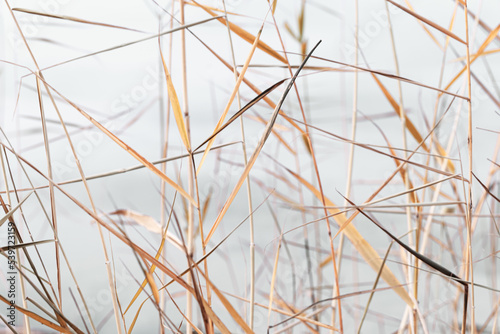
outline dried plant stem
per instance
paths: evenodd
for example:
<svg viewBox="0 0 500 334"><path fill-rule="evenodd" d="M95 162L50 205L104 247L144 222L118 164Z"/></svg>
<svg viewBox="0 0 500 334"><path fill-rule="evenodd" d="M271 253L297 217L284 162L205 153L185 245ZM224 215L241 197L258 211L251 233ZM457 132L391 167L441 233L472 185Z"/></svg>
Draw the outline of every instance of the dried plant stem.
<svg viewBox="0 0 500 334"><path fill-rule="evenodd" d="M249 247L250 263L250 267L249 271L250 277L249 305L248 322L249 327L253 330L254 325L255 295L255 249L254 230L253 209L251 189L250 178L249 174L246 179L247 199L249 211L249 235L250 243ZM233 44L229 22L227 14L226 4L225 0L223 0L224 15L227 23L226 25L230 47L232 64L235 82L238 87L241 80L238 80L238 75L235 58ZM242 146L244 162L244 166L246 167L248 163L243 117L240 117L240 125L242 141ZM242 107L239 89L239 87L236 92L236 97L239 111ZM242 75L241 79L243 79L244 72L242 70Z"/></svg>
<svg viewBox="0 0 500 334"><path fill-rule="evenodd" d="M3 152L4 154L4 149L0 151L0 161L2 168L2 172L5 186L7 192L9 189L9 185L7 177L7 171L5 167L4 159ZM20 274L20 283L21 291L22 305L26 310L28 306L27 303L25 287L24 276ZM23 316L24 321L26 333L31 333L30 318L26 315ZM22 259L20 255L19 249L16 249L16 258L18 262L19 268L22 268L22 263L23 263ZM6 193L8 203L11 208L13 207L11 197L9 192ZM17 225L15 229L18 229ZM17 236L16 241L17 243ZM9 220L12 221L12 219ZM2 202L3 204L3 199Z"/></svg>
<svg viewBox="0 0 500 334"><path fill-rule="evenodd" d="M466 197L468 201L466 212L467 237L465 267L465 280L470 280L471 284L470 288L471 294L471 305L470 312L471 320L470 324L471 328L470 331L472 334L476 333L475 311L474 276L472 253L472 218L473 194L472 190L473 174L473 148L472 144L473 138L473 128L472 99L471 76L470 63L471 65L470 50L469 30L468 21L468 2L465 0L463 5L465 18L466 50L467 86L468 102L467 101L468 111L468 155L469 181L467 187L468 194ZM462 321L462 333L465 333L466 329L466 320L467 310L464 308L464 318Z"/></svg>
<svg viewBox="0 0 500 334"><path fill-rule="evenodd" d="M405 159L408 159L407 149L408 149L406 132L407 126L407 120L406 113L404 109L402 86L401 81L397 81L399 101L399 113L401 122L403 149L403 155ZM390 32L392 52L394 61L395 70L398 77L400 76L400 72L393 29L391 21L391 15L389 10L387 1L384 1L387 18L389 32ZM408 270L408 282L413 281L413 297L418 301L418 259L414 258L413 280L410 275L411 270ZM409 190L411 187L409 168L407 167L402 170L403 179L405 190ZM414 239L410 238L409 240L410 246L419 252L419 242L420 228L417 226ZM405 209L406 213L408 231L413 231L411 209L409 205L407 205ZM413 311L413 329L414 333L418 333L417 322L417 314L416 307ZM412 200L413 193L408 192L406 196L406 203L409 204Z"/></svg>
<svg viewBox="0 0 500 334"><path fill-rule="evenodd" d="M186 130L188 134L188 138L190 137L190 133L187 88L187 65L186 52L185 29L181 29L181 47L182 91L182 109L184 113L184 118L186 126ZM194 250L194 224L193 207L191 203L188 203L188 212L187 243L188 257L191 258ZM186 291L186 317L191 321L193 320L193 311L192 294ZM192 171L193 167L192 160L189 158L188 175L188 192L191 197L193 197L193 176ZM185 0L179 0L180 12L180 24L185 25ZM191 323L187 321L186 326L186 333L190 334L192 331ZM196 284L192 279L192 275L188 275L187 284L192 285Z"/></svg>
<svg viewBox="0 0 500 334"><path fill-rule="evenodd" d="M162 74L163 63L160 58L158 61L158 79L160 118L162 120L165 113L165 122L160 122L160 133L164 135L160 138L163 140L161 154L163 159L167 158L169 140L168 142L170 119L170 111L171 103L164 103L164 90ZM165 203L166 201L166 183L164 180L160 180L160 224L165 232L168 229L167 224L167 212ZM173 35L169 33L168 44L168 68L172 68ZM164 311L166 307L167 295L167 290L160 290L160 308ZM166 275L162 270L159 277L163 283L166 279ZM166 171L166 163L161 163L161 170L165 175ZM163 246L163 259L167 259L167 248ZM169 25L169 29L172 30L174 21L173 18L170 18ZM175 7L175 1L172 1L171 6L171 11L173 14ZM160 324L162 332L164 326L163 321ZM165 238L161 241L165 243ZM161 125L165 124L164 127Z"/></svg>

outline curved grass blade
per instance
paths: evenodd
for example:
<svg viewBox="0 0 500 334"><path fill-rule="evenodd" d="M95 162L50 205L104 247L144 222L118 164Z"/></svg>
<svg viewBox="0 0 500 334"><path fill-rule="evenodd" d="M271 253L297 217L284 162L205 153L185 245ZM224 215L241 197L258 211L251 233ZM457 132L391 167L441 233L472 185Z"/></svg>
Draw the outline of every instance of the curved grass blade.
<svg viewBox="0 0 500 334"><path fill-rule="evenodd" d="M428 19L418 14L413 11L402 6L390 0L385 0L388 2L409 14L413 16L419 20L429 25L443 33L460 42L464 44L468 44L465 41L447 29L443 27L442 27Z"/></svg>
<svg viewBox="0 0 500 334"><path fill-rule="evenodd" d="M283 79L273 85L262 92L248 103L241 109L237 112L224 124L215 132L210 136L193 151L193 153L197 152L198 150L216 136L245 112L248 110L279 86L288 79Z"/></svg>
<svg viewBox="0 0 500 334"><path fill-rule="evenodd" d="M315 195L320 200L324 198L325 204L329 207L328 210L332 215L337 224L344 229L344 234L350 241L366 262L376 272L378 272L382 266L382 261L379 255L375 250L362 236L353 224L346 224L347 220L345 213L341 213L339 209L326 197L323 197L321 193L311 184L300 176L292 171L284 167L287 171L291 174ZM382 279L411 307L413 307L413 301L399 281L388 267L384 266L381 275Z"/></svg>
<svg viewBox="0 0 500 334"><path fill-rule="evenodd" d="M227 22L231 31L232 31L239 36L244 40L251 44L255 41L255 36L245 30L239 26L228 21ZM262 41L258 41L257 47L266 53L283 63L287 64L286 59L268 45ZM205 6L200 4L195 1L193 1L194 4L204 10L215 18L216 16L218 21L225 25L226 25L226 20L222 17L218 16L213 12Z"/></svg>
<svg viewBox="0 0 500 334"><path fill-rule="evenodd" d="M75 17L68 16L62 15L58 15L51 13L45 13L23 8L13 8L12 11L22 12L24 13L42 16L58 19L66 20L81 23L101 26L126 30L138 32L143 32L138 30L120 26L86 20Z"/></svg>
<svg viewBox="0 0 500 334"><path fill-rule="evenodd" d="M183 116L179 101L169 72L160 46L160 53L163 67L167 83L167 87L169 100L171 104L174 115L175 120L182 140L188 152L191 150L189 138Z"/></svg>
<svg viewBox="0 0 500 334"><path fill-rule="evenodd" d="M292 87L298 75L314 51L322 41L319 41L306 57L291 79L288 85L282 95L264 132L258 144L248 162L240 178L220 212L205 239L204 244L205 246L211 238L240 189L247 177L265 143L271 132L273 126L276 120L282 105L285 99Z"/></svg>

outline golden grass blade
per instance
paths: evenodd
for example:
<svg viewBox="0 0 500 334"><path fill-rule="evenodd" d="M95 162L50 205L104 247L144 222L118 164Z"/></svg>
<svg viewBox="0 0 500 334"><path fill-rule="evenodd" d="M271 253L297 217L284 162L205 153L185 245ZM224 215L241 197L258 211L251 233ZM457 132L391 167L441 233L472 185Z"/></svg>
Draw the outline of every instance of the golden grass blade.
<svg viewBox="0 0 500 334"><path fill-rule="evenodd" d="M434 43L442 50L444 50L443 46L441 44L434 35L429 29L424 22L419 20L419 22L418 22L424 30L429 36ZM406 5L407 5L410 10L414 11L414 9L408 0L405 0ZM448 30L450 31L451 30L451 26Z"/></svg>
<svg viewBox="0 0 500 334"><path fill-rule="evenodd" d="M114 134L74 103L56 90L53 87L46 83L46 85L59 95L60 97L77 110L77 111L111 139L136 159L167 183L171 186L177 191L185 198L191 202L197 209L198 207L197 202L183 189L176 183L167 176L157 168L149 161L120 139Z"/></svg>
<svg viewBox="0 0 500 334"><path fill-rule="evenodd" d="M191 150L189 138L178 98L169 72L160 46L160 53L163 67L167 83L167 87L168 93L169 98L177 125L180 134L183 142L188 152Z"/></svg>
<svg viewBox="0 0 500 334"><path fill-rule="evenodd" d="M277 118L280 109L285 99L292 87L298 75L307 61L310 57L321 41L311 50L311 51L304 60L299 68L291 79L288 85L282 95L265 130L265 131L260 140L237 183L218 215L212 227L206 237L204 243L205 246L211 238L238 192L246 179L266 141Z"/></svg>
<svg viewBox="0 0 500 334"><path fill-rule="evenodd" d="M371 73L377 84L382 91L384 95L400 118L403 117L402 112L405 112L399 106L399 105L395 100L390 93L377 77L372 73ZM422 148L430 153L429 149L423 141L423 137L422 137L413 123L408 117L407 115L403 115L406 119L405 124L408 130L412 135L417 142L422 144ZM436 142L436 147L440 155L447 157L448 155L445 149L441 146L439 142ZM452 161L448 160L447 165L448 169L453 173L455 172L455 168Z"/></svg>
<svg viewBox="0 0 500 334"><path fill-rule="evenodd" d="M215 129L214 134L218 133L219 128L221 127L228 112L235 98L239 91L239 88L247 70L259 41L263 28L263 24L253 42L251 50L249 52L243 68L240 73L238 77L230 97L222 114L220 117ZM197 174L198 174L213 144L215 135L212 135L208 142L207 147L198 165ZM237 118L233 116L233 120Z"/></svg>
<svg viewBox="0 0 500 334"><path fill-rule="evenodd" d="M229 26L230 30L240 37L244 40L251 44L254 42L256 37L239 26L228 21L227 23L223 17L218 17L217 20L226 26L226 22ZM257 47L266 53L283 63L287 64L286 59L273 49L265 43L261 41L258 41ZM205 6L200 4L195 1L192 2L196 5L201 8L215 18L217 15Z"/></svg>
<svg viewBox="0 0 500 334"><path fill-rule="evenodd" d="M161 303L160 302L160 298L159 291L153 277L148 269L144 272L145 273L146 279L151 288L154 298L157 304Z"/></svg>
<svg viewBox="0 0 500 334"><path fill-rule="evenodd" d="M62 333L66 333L70 334L72 333L68 328L64 328L42 317L37 314L17 305L14 305L15 309L34 320L39 322L44 325L57 331ZM6 304L11 305L10 300L6 299L4 296L0 295L0 300L1 300L6 303ZM79 333L83 334L83 332L79 330L76 330L77 333Z"/></svg>
<svg viewBox="0 0 500 334"><path fill-rule="evenodd" d="M236 323L242 328L245 333L253 333L252 329L249 327L245 321L234 308L230 302L227 299L220 291L209 279L206 274L199 270L198 272L202 274L206 281L210 286L212 291L216 294L219 299L231 316Z"/></svg>
<svg viewBox="0 0 500 334"><path fill-rule="evenodd" d="M428 19L418 14L413 11L402 6L390 0L385 0L388 2L402 10L413 16L419 20L429 25L443 33L460 42L464 44L466 44L466 42L462 39L447 29L443 27L442 27Z"/></svg>
<svg viewBox="0 0 500 334"><path fill-rule="evenodd" d="M3 217L0 220L0 225L1 227L4 223L6 221L17 211L26 200L30 197L33 192L32 190L23 200L22 200L13 208Z"/></svg>
<svg viewBox="0 0 500 334"><path fill-rule="evenodd" d="M374 79L384 95L389 102L400 118L404 116L401 113L401 109L399 105L379 79L372 72L371 74ZM422 142L422 137L410 119L406 115L406 126L408 130L414 138L418 143ZM421 147L428 151L429 149L424 142Z"/></svg>
<svg viewBox="0 0 500 334"><path fill-rule="evenodd" d="M41 172L32 164L14 151L4 145L0 141L0 144L8 150L49 182L63 194L95 220L103 227L105 228L122 242L130 247L134 251L157 267L170 277L187 291L189 291L192 295L196 296L194 289L179 276L160 262L150 254L134 243L127 237L123 235L111 227L92 211L63 189L56 183ZM207 301L201 298L196 300L198 300L202 303L201 307L204 307L207 314L222 333L231 333L211 308Z"/></svg>
<svg viewBox="0 0 500 334"><path fill-rule="evenodd" d="M344 213L340 213L340 210L336 208L335 204L326 197L322 197L321 193L311 184L300 176L287 168L287 171L291 174L316 196L320 201L323 198L328 207L328 211L332 214L334 219L340 227L344 228L343 232L371 268L376 272L378 272L382 266L382 261L378 253L373 248L362 236L358 231L353 224L346 224L347 218ZM413 307L413 301L404 288L402 288L399 281L388 267L384 266L381 276L384 281L406 302L408 306Z"/></svg>
<svg viewBox="0 0 500 334"><path fill-rule="evenodd" d="M282 84L287 79L283 79L262 92L248 103L240 110L236 113L224 124L218 128L215 132L196 148L193 152L197 152L201 147L211 140L216 136L223 130L239 117L271 92Z"/></svg>
<svg viewBox="0 0 500 334"><path fill-rule="evenodd" d="M268 312L267 316L268 320L268 326L269 328L271 317L271 313L273 302L274 291L274 287L276 282L277 272L279 260L282 238L282 234L280 234L280 237L278 241L278 245L276 251L271 279L271 282L269 290L270 290L268 298L269 299L268 306Z"/></svg>
<svg viewBox="0 0 500 334"><path fill-rule="evenodd" d="M495 39L500 31L500 25L499 25L493 30L492 30L486 39L483 43L479 48L478 50L470 60L470 64L469 65L465 65L459 72L450 82L445 88L444 90L446 90L450 88L463 73L467 71L468 66L469 66L479 57L484 53L484 51L489 44Z"/></svg>
<svg viewBox="0 0 500 334"><path fill-rule="evenodd" d="M138 30L120 26L103 23L92 21L90 21L74 17L62 15L58 15L50 13L45 13L23 8L12 8L13 11L16 11L31 14L48 17L52 18L72 21L80 23L95 25L107 27L111 28L115 28L133 31L139 32L143 32Z"/></svg>
<svg viewBox="0 0 500 334"><path fill-rule="evenodd" d="M232 72L234 72L233 67L204 42L199 38L200 43L201 43L220 61ZM243 76L243 82L259 96L262 92L258 88L247 79ZM273 134L275 134L282 144L293 154L295 154L295 151L281 138L277 132L273 130ZM305 136L305 132L292 120L288 118L284 118L303 135ZM276 106L269 97L266 96L262 98L273 110ZM280 109L280 115L285 115L285 113ZM308 143L306 143L306 148L309 149ZM292 66L292 68L298 68L298 66ZM286 68L289 66L282 65ZM236 71L237 75L240 74ZM250 64L249 67L253 67Z"/></svg>

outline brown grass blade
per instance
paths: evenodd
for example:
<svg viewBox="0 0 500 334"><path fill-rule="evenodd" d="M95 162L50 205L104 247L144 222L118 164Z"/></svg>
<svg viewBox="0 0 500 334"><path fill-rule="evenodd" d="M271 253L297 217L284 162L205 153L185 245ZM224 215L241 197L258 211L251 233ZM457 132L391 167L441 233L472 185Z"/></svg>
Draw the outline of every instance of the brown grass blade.
<svg viewBox="0 0 500 334"><path fill-rule="evenodd" d="M397 80L429 89L440 92L440 93L445 94L456 97L468 101L469 99L468 97L452 93L443 89L437 88L432 86L426 85L416 81L406 78L392 74L381 71L374 70L337 61L321 57L314 56L313 58L341 65L352 68L357 69L361 71L368 72L378 75ZM293 54L302 55L293 52L286 52L289 54Z"/></svg>
<svg viewBox="0 0 500 334"><path fill-rule="evenodd" d="M241 109L237 112L224 124L219 127L215 132L196 148L193 152L197 152L200 148L211 140L216 136L239 117L248 110L261 100L288 79L283 79L273 85L262 92L248 103Z"/></svg>
<svg viewBox="0 0 500 334"><path fill-rule="evenodd" d="M201 40L199 40L208 50L232 72L234 72L233 67L205 43ZM259 96L262 92L258 88L247 79L243 76L243 82L253 91ZM303 135L305 136L305 132L294 122L289 118L285 118L287 122L288 122L295 128ZM277 135L278 138L291 153L295 155L295 151L273 130L273 133ZM276 106L269 97L266 96L262 99L274 110ZM286 115L281 109L280 111L280 115ZM293 68L298 68L298 66L290 66ZM306 147L309 149L308 143L306 143ZM288 66L283 65L283 67L288 68ZM249 67L253 67L250 64ZM239 76L239 72L235 72L238 74Z"/></svg>
<svg viewBox="0 0 500 334"><path fill-rule="evenodd" d="M384 95L400 118L405 116L405 124L408 130L412 135L417 142L422 144L422 148L429 152L430 152L429 148L426 145L424 141L423 143L423 138L413 123L408 117L407 115L402 115L400 106L395 100L390 93L382 83L377 77L377 76L371 73L377 84L382 91ZM440 155L447 157L448 155L446 151L440 144L441 143L436 142L436 147ZM447 165L448 169L453 173L455 172L455 168L452 161L448 160Z"/></svg>
<svg viewBox="0 0 500 334"><path fill-rule="evenodd" d="M491 196L498 202L500 203L500 199L494 195L486 185L473 173L472 174L474 177L480 184L487 193Z"/></svg>
<svg viewBox="0 0 500 334"><path fill-rule="evenodd" d="M208 22L219 18L221 17L213 17L208 19L180 26L157 34L129 42L118 45L87 54L58 63L44 68L40 70L42 72L47 69L51 68L65 64L78 60L114 50L132 45L145 41L162 36L184 29Z"/></svg>
<svg viewBox="0 0 500 334"><path fill-rule="evenodd" d="M48 239L48 240L37 241L31 242L27 242L19 244L12 245L1 247L0 248L0 252L4 252L13 249L22 248L31 246L36 245L52 242L56 241L52 239Z"/></svg>
<svg viewBox="0 0 500 334"><path fill-rule="evenodd" d="M209 279L207 275L200 270L198 271L202 274L206 281L210 286L212 291L216 294L219 299L231 316L236 323L242 328L245 333L254 333L250 327L249 327L245 321L239 314L236 310L223 294L220 291Z"/></svg>
<svg viewBox="0 0 500 334"><path fill-rule="evenodd" d="M229 29L239 36L244 40L251 44L254 42L256 37L239 26L228 21L227 22L228 26L229 24ZM268 45L262 41L258 41L257 47L266 53L283 63L287 64L286 59ZM218 16L205 6L200 4L195 1L192 2L196 5L201 8L214 17ZM226 20L220 17L216 19L222 24L226 25Z"/></svg>
<svg viewBox="0 0 500 334"><path fill-rule="evenodd" d="M239 91L239 88L247 70L259 41L263 29L262 25L259 31L253 42L251 50L249 52L246 60L242 70L238 77L232 92L223 112L218 121L215 128L214 133L217 133L217 130L221 127L234 100ZM207 145L207 147L198 165L197 174L198 174L213 144L214 140L214 136L212 136Z"/></svg>
<svg viewBox="0 0 500 334"><path fill-rule="evenodd" d="M183 189L176 183L167 176L161 171L153 165L150 161L145 158L132 148L120 139L114 134L70 100L53 88L53 87L46 83L46 85L52 89L55 92L64 100L73 107L83 116L106 135L131 155L146 167L149 169L177 191L185 198L191 202L191 204L198 208L197 202Z"/></svg>
<svg viewBox="0 0 500 334"><path fill-rule="evenodd" d="M390 0L385 0L388 2L409 14L413 16L419 20L429 25L443 33L460 42L464 44L468 44L465 41L447 29L418 14L413 11L402 6Z"/></svg>
<svg viewBox="0 0 500 334"><path fill-rule="evenodd" d="M177 126L183 142L188 152L191 150L189 138L184 120L183 114L180 105L171 77L160 46L160 53L163 67L167 83L167 87L169 99Z"/></svg>
<svg viewBox="0 0 500 334"><path fill-rule="evenodd" d="M33 192L32 190L26 197L22 200L13 208L3 217L0 220L0 226L2 226L3 225L5 221L7 221L21 206L30 196Z"/></svg>
<svg viewBox="0 0 500 334"><path fill-rule="evenodd" d="M92 21L90 21L74 17L62 15L58 15L49 13L45 13L36 11L30 9L18 8L12 8L13 11L23 12L24 13L31 14L48 17L52 18L65 20L72 21L80 23L95 25L107 27L112 28L116 28L121 29L138 32L142 32L142 31L125 27L103 23Z"/></svg>
<svg viewBox="0 0 500 334"><path fill-rule="evenodd" d="M64 328L42 317L37 314L17 305L14 305L15 309L24 314L34 320L39 322L45 326L46 326L55 330L62 333L67 333L71 334L72 333L69 328ZM0 300L1 300L6 303L6 304L11 305L10 301L4 297L5 296L0 295ZM78 330L77 333L79 333L83 334L83 332Z"/></svg>
<svg viewBox="0 0 500 334"><path fill-rule="evenodd" d="M320 201L324 198L325 204L329 207L328 211L332 214L334 219L340 227L344 228L343 232L371 268L376 272L378 272L382 266L382 261L379 255L367 241L361 235L353 224L346 224L347 218L344 213L340 213L340 210L336 208L335 204L328 199L327 197L323 197L319 191L311 184L299 175L288 169L286 170L291 174L316 196ZM410 307L413 307L413 301L404 288L402 288L399 281L388 267L385 265L381 275L382 278Z"/></svg>
<svg viewBox="0 0 500 334"><path fill-rule="evenodd" d="M218 215L204 242L205 246L211 238L238 192L246 179L266 141L277 118L280 109L285 99L292 87L298 75L307 61L319 44L319 42L311 51L304 60L299 68L291 79L288 85L282 95L265 130L265 131L260 140L237 183Z"/></svg>

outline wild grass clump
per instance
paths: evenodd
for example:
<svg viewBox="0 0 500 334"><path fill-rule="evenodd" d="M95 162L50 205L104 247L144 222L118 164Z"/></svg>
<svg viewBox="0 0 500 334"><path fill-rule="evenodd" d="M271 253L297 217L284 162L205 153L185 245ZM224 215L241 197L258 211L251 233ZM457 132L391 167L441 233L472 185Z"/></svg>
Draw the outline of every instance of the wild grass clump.
<svg viewBox="0 0 500 334"><path fill-rule="evenodd" d="M192 1L132 3L78 3L56 0L52 2L4 3L1 9L4 42L0 65L3 106L0 127L2 256L1 332L26 333L284 333L322 332L363 333L469 333L498 332L498 215L499 125L498 48L500 27L495 4L442 3L372 2L323 3L316 1Z"/></svg>

